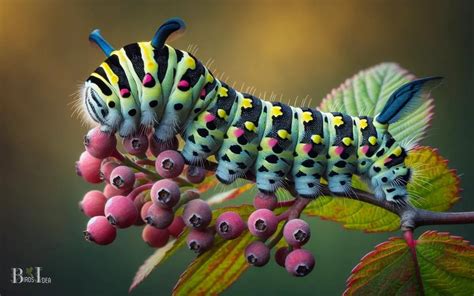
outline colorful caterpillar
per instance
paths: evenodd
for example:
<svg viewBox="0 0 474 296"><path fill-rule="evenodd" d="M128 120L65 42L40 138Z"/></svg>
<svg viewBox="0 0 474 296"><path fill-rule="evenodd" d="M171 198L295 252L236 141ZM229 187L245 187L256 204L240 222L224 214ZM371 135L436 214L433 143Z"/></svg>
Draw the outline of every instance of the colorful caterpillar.
<svg viewBox="0 0 474 296"><path fill-rule="evenodd" d="M185 30L183 21L175 18L167 21L160 27L151 41L131 44L115 51L101 36L98 30L92 32L90 37L108 57L88 78L83 89L83 103L90 117L106 131L113 133L117 131L123 138L140 132L141 127L155 127L154 136L161 141L167 141L180 134L185 142L182 154L189 163L198 164L214 154L218 161L216 176L222 183L228 184L249 172L255 176L258 189L265 193L273 193L287 181L293 182L298 195L305 198L314 198L320 194L321 178L327 179L329 190L335 193L350 191L352 174L359 175L370 184L377 197L396 202L403 202L407 195L406 185L411 176L411 170L403 164L408 152L388 132L388 126L403 115L411 111L413 104L425 95L428 85L441 79L437 77L422 78L408 83L393 92L383 110L374 118L363 116L356 117L338 113L325 113L315 109L293 107L277 102L269 102L235 90L219 80L190 53L175 49L164 43L169 37Z"/></svg>

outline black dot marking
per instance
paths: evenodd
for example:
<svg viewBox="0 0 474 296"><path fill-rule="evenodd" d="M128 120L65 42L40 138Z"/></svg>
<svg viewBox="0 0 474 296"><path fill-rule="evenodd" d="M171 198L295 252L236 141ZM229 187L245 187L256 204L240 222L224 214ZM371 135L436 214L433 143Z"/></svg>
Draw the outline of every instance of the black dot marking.
<svg viewBox="0 0 474 296"><path fill-rule="evenodd" d="M236 173L234 170L229 169L228 171L230 175L232 175Z"/></svg>
<svg viewBox="0 0 474 296"><path fill-rule="evenodd" d="M195 144L196 143L195 140L194 135L190 135L188 138L188 139L190 142Z"/></svg>
<svg viewBox="0 0 474 296"><path fill-rule="evenodd" d="M306 167L310 167L314 166L315 163L314 160L310 159L308 159L302 162L302 166Z"/></svg>
<svg viewBox="0 0 474 296"><path fill-rule="evenodd" d="M312 188L316 185L313 183L308 183L308 187L311 188Z"/></svg>
<svg viewBox="0 0 474 296"><path fill-rule="evenodd" d="M281 170L279 170L275 172L279 177L284 177L285 175L285 173Z"/></svg>
<svg viewBox="0 0 474 296"><path fill-rule="evenodd" d="M236 154L240 154L242 152L242 148L238 145L233 145L229 147L229 150L234 153Z"/></svg>
<svg viewBox="0 0 474 296"><path fill-rule="evenodd" d="M313 150L310 150L308 154L308 156L314 158L318 156L318 155L317 151Z"/></svg>
<svg viewBox="0 0 474 296"><path fill-rule="evenodd" d="M101 109L101 113L103 117L105 117L109 114L108 113L105 109Z"/></svg>
<svg viewBox="0 0 474 296"><path fill-rule="evenodd" d="M109 102L108 103L108 107L110 108L114 108L115 106L115 102L111 101Z"/></svg>
<svg viewBox="0 0 474 296"><path fill-rule="evenodd" d="M245 145L248 144L248 141L244 135L241 136L237 138L237 142L241 145Z"/></svg>
<svg viewBox="0 0 474 296"><path fill-rule="evenodd" d="M224 139L228 139L229 138L227 134L224 134Z"/></svg>
<svg viewBox="0 0 474 296"><path fill-rule="evenodd" d="M278 162L278 157L275 155L270 155L266 157L265 160L270 163L274 164Z"/></svg>
<svg viewBox="0 0 474 296"><path fill-rule="evenodd" d="M377 157L381 157L385 152L385 149L380 149L382 150L379 150L376 154Z"/></svg>
<svg viewBox="0 0 474 296"><path fill-rule="evenodd" d="M245 164L246 163L240 162L238 162L236 163L239 169L245 170L247 167Z"/></svg>
<svg viewBox="0 0 474 296"><path fill-rule="evenodd" d="M210 148L206 145L201 145L201 147L202 151L206 153L210 153L211 152Z"/></svg>
<svg viewBox="0 0 474 296"><path fill-rule="evenodd" d="M295 177L300 177L307 176L304 172L300 171L298 171L295 175Z"/></svg>
<svg viewBox="0 0 474 296"><path fill-rule="evenodd" d="M149 106L153 108L157 106L158 105L158 101L156 100L152 100L154 101L149 102Z"/></svg>
<svg viewBox="0 0 474 296"><path fill-rule="evenodd" d="M338 173L334 171L332 171L327 175L330 177L332 177L338 175Z"/></svg>
<svg viewBox="0 0 474 296"><path fill-rule="evenodd" d="M260 146L258 146L257 149L258 151L262 151L262 147Z"/></svg>
<svg viewBox="0 0 474 296"><path fill-rule="evenodd" d="M224 161L230 162L230 159L227 154L225 154L220 158Z"/></svg>
<svg viewBox="0 0 474 296"><path fill-rule="evenodd" d="M324 117L324 120L327 124L328 122L328 118L326 117Z"/></svg>
<svg viewBox="0 0 474 296"><path fill-rule="evenodd" d="M346 152L342 152L344 153L341 153L340 157L343 159L345 159L349 158L350 154Z"/></svg>
<svg viewBox="0 0 474 296"><path fill-rule="evenodd" d="M293 157L298 157L298 153L297 152L293 152Z"/></svg>
<svg viewBox="0 0 474 296"><path fill-rule="evenodd" d="M320 178L321 180L321 175L317 173L316 173L312 175L314 176L312 177L314 177L319 180Z"/></svg>
<svg viewBox="0 0 474 296"><path fill-rule="evenodd" d="M272 150L273 152L278 154L284 151L283 150L278 144L276 145L272 148Z"/></svg>
<svg viewBox="0 0 474 296"><path fill-rule="evenodd" d="M214 122L210 122L206 123L206 125L207 129L211 130L215 130L217 128Z"/></svg>
<svg viewBox="0 0 474 296"><path fill-rule="evenodd" d="M375 167L374 165L373 170L378 173L379 172L381 171L381 168L376 166Z"/></svg>
<svg viewBox="0 0 474 296"><path fill-rule="evenodd" d="M367 165L366 164L366 161L362 161L361 164L363 166Z"/></svg>
<svg viewBox="0 0 474 296"><path fill-rule="evenodd" d="M132 110L129 110L128 114L131 116L135 116L137 112L135 109L130 109Z"/></svg>
<svg viewBox="0 0 474 296"><path fill-rule="evenodd" d="M198 156L198 153L195 151L192 152L193 156Z"/></svg>
<svg viewBox="0 0 474 296"><path fill-rule="evenodd" d="M270 184L274 184L276 181L272 179L270 179L268 180Z"/></svg>
<svg viewBox="0 0 474 296"><path fill-rule="evenodd" d="M195 108L194 111L194 113L199 113L201 110L201 108Z"/></svg>
<svg viewBox="0 0 474 296"><path fill-rule="evenodd" d="M383 177L382 179L381 177L381 181L384 183L385 183L389 180L388 179L387 177Z"/></svg>
<svg viewBox="0 0 474 296"><path fill-rule="evenodd" d="M263 111L265 114L267 111L267 106L264 106Z"/></svg>
<svg viewBox="0 0 474 296"><path fill-rule="evenodd" d="M388 193L390 193L395 191L397 189L393 188L390 188L385 191Z"/></svg>
<svg viewBox="0 0 474 296"><path fill-rule="evenodd" d="M181 110L183 108L183 104L179 103L178 103L174 105L174 109L177 110Z"/></svg>
<svg viewBox="0 0 474 296"><path fill-rule="evenodd" d="M342 186L346 185L346 181L340 181L340 185L342 185Z"/></svg>
<svg viewBox="0 0 474 296"><path fill-rule="evenodd" d="M344 168L346 166L346 162L342 160L337 162L334 164L334 165L339 168Z"/></svg>
<svg viewBox="0 0 474 296"><path fill-rule="evenodd" d="M395 139L393 138L391 138L387 141L386 146L388 148L393 147L391 146L395 143Z"/></svg>
<svg viewBox="0 0 474 296"><path fill-rule="evenodd" d="M394 200L404 199L404 196L400 195L396 195L394 196L393 197Z"/></svg>
<svg viewBox="0 0 474 296"><path fill-rule="evenodd" d="M262 165L258 170L258 172L268 172L268 169Z"/></svg>
<svg viewBox="0 0 474 296"><path fill-rule="evenodd" d="M203 137L203 138L208 136L209 134L208 130L203 128L199 128L198 130L197 128L197 134L198 132L199 136Z"/></svg>

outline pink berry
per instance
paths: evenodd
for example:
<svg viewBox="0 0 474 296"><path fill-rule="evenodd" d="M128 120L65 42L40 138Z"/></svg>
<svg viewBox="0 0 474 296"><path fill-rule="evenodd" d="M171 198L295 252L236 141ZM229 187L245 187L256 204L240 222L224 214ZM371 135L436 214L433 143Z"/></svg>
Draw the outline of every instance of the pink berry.
<svg viewBox="0 0 474 296"><path fill-rule="evenodd" d="M110 224L105 216L95 216L89 220L88 225L87 223L87 228L84 232L84 236L86 240L93 242L100 245L106 245L112 243L116 237L116 229Z"/></svg>
<svg viewBox="0 0 474 296"><path fill-rule="evenodd" d="M132 200L125 196L114 196L107 201L105 205L105 215L111 224L119 228L126 228L134 224L138 216L138 212Z"/></svg>
<svg viewBox="0 0 474 296"><path fill-rule="evenodd" d="M209 249L213 246L214 235L212 230L205 230L205 231L193 229L188 235L186 240L187 242L188 248L196 253L200 254Z"/></svg>
<svg viewBox="0 0 474 296"><path fill-rule="evenodd" d="M196 199L188 202L185 207L183 214L183 218L187 226L191 228L200 229L207 227L210 223L212 219L212 211L209 205L204 201L200 199Z"/></svg>
<svg viewBox="0 0 474 296"><path fill-rule="evenodd" d="M97 158L102 159L111 155L116 147L117 141L114 134L110 134L105 132L102 132L98 126L88 132L84 139L84 144L87 151L93 156Z"/></svg>
<svg viewBox="0 0 474 296"><path fill-rule="evenodd" d="M294 246L301 246L305 244L309 240L310 236L310 229L309 224L305 221L301 219L293 219L288 221L284 227L283 233L286 241L289 245Z"/></svg>
<svg viewBox="0 0 474 296"><path fill-rule="evenodd" d="M101 179L107 181L105 182L109 183L110 177L112 170L119 166L119 164L109 158L107 158L103 160L100 167L100 175Z"/></svg>
<svg viewBox="0 0 474 296"><path fill-rule="evenodd" d="M164 229L168 227L172 222L174 218L174 214L172 210L170 209L166 209L159 207L155 204L152 204L148 209L147 214L145 218L145 222L148 224L160 229Z"/></svg>
<svg viewBox="0 0 474 296"><path fill-rule="evenodd" d="M254 241L250 245L249 244L245 250L245 257L249 263L253 265L258 267L266 265L269 261L270 257L270 250L263 242L259 241Z"/></svg>
<svg viewBox="0 0 474 296"><path fill-rule="evenodd" d="M251 214L248 219L248 228L251 233L255 236L261 238L267 238L271 236L276 230L278 224L278 220L274 213L267 209L258 209Z"/></svg>
<svg viewBox="0 0 474 296"><path fill-rule="evenodd" d="M164 142L157 139L151 134L149 143L150 141L149 149L152 154L156 157L162 152L168 150L177 150L179 145L178 139L175 137L168 141Z"/></svg>
<svg viewBox="0 0 474 296"><path fill-rule="evenodd" d="M288 248L286 247L280 247L275 253L275 260L277 264L283 267L285 267L285 260L289 252Z"/></svg>
<svg viewBox="0 0 474 296"><path fill-rule="evenodd" d="M133 201L138 213L141 213L141 211L146 202L146 195L144 191L137 196L135 198ZM137 218L134 224L135 225L139 226L145 224L144 220L141 218L141 214L136 216L138 217Z"/></svg>
<svg viewBox="0 0 474 296"><path fill-rule="evenodd" d="M277 206L278 200L275 194L266 194L259 192L258 192L256 196L254 198L253 204L256 209L263 209L261 208L272 210L276 208Z"/></svg>
<svg viewBox="0 0 474 296"><path fill-rule="evenodd" d="M86 193L80 203L80 207L86 216L90 217L99 216L103 216L104 214L104 210L105 204L107 200L103 193L97 190L93 190Z"/></svg>
<svg viewBox="0 0 474 296"><path fill-rule="evenodd" d="M148 210L153 203L154 202L148 201L142 207L140 211L140 216L143 222L146 223L146 218L148 214Z"/></svg>
<svg viewBox="0 0 474 296"><path fill-rule="evenodd" d="M131 168L130 168L126 166L119 166L112 170L112 171L110 175L110 184L114 186L115 188L120 189L126 190L132 188L135 182L135 175Z"/></svg>
<svg viewBox="0 0 474 296"><path fill-rule="evenodd" d="M184 159L180 153L176 151L172 150L167 150L160 153L156 160L155 167L157 172L161 177L166 178L173 178L177 177L182 173L184 166Z"/></svg>
<svg viewBox="0 0 474 296"><path fill-rule="evenodd" d="M170 226L168 226L168 230L171 236L175 237L176 239L182 233L185 227L186 226L182 217L180 216L175 216Z"/></svg>
<svg viewBox="0 0 474 296"><path fill-rule="evenodd" d="M127 195L131 192L132 188L128 189L118 189L113 186L110 184L106 184L103 191L104 196L108 199L115 196L120 195Z"/></svg>
<svg viewBox="0 0 474 296"><path fill-rule="evenodd" d="M206 176L206 171L204 168L195 166L188 166L186 172L186 177L188 181L194 184L198 184L203 182Z"/></svg>
<svg viewBox="0 0 474 296"><path fill-rule="evenodd" d="M152 247L159 248L164 246L167 244L169 237L169 233L167 229L159 229L149 225L146 225L143 229L142 234L142 238L148 245Z"/></svg>
<svg viewBox="0 0 474 296"><path fill-rule="evenodd" d="M127 152L128 153L134 155L144 155L146 152L148 148L148 137L144 134L141 135L129 137L123 139L123 144L124 148Z"/></svg>
<svg viewBox="0 0 474 296"><path fill-rule="evenodd" d="M231 211L222 213L217 219L216 224L216 230L219 235L225 239L234 239L238 237L242 233L246 226L242 220L239 214Z"/></svg>
<svg viewBox="0 0 474 296"><path fill-rule="evenodd" d="M92 156L85 150L81 155L79 159L76 163L76 173L80 176L86 181L90 183L101 183L102 181L100 175L100 170L101 160Z"/></svg>
<svg viewBox="0 0 474 296"><path fill-rule="evenodd" d="M159 206L165 208L171 208L177 204L180 198L180 191L179 187L177 183L169 179L163 179L154 183L151 189L151 198L154 203Z"/></svg>
<svg viewBox="0 0 474 296"><path fill-rule="evenodd" d="M286 256L285 263L285 267L288 272L293 275L300 277L305 276L311 272L314 268L315 262L313 255L307 250L301 249L295 249Z"/></svg>

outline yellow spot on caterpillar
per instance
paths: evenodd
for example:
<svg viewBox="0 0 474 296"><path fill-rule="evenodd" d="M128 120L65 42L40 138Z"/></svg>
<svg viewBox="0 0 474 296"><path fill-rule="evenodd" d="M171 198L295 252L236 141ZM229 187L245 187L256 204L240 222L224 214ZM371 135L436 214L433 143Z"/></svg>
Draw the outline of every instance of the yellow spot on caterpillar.
<svg viewBox="0 0 474 296"><path fill-rule="evenodd" d="M316 144L322 144L323 142L323 138L319 135L313 135L312 137L311 135L311 140Z"/></svg>
<svg viewBox="0 0 474 296"><path fill-rule="evenodd" d="M283 129L281 129L277 131L278 136L282 139L287 139L289 140L291 136L289 132Z"/></svg>
<svg viewBox="0 0 474 296"><path fill-rule="evenodd" d="M310 112L303 112L302 117L304 123L307 123L312 121L313 120L312 113Z"/></svg>
<svg viewBox="0 0 474 296"><path fill-rule="evenodd" d="M212 83L214 81L214 77L209 73L207 73L206 77L206 81L210 83Z"/></svg>
<svg viewBox="0 0 474 296"><path fill-rule="evenodd" d="M360 126L361 130L364 130L368 125L367 120L365 119L361 119L360 122Z"/></svg>
<svg viewBox="0 0 474 296"><path fill-rule="evenodd" d="M342 140L343 144L346 146L350 146L352 143L352 139L349 137L344 137Z"/></svg>
<svg viewBox="0 0 474 296"><path fill-rule="evenodd" d="M148 67L149 68L153 68L154 65L155 67L155 63L150 61L150 62L147 63Z"/></svg>
<svg viewBox="0 0 474 296"><path fill-rule="evenodd" d="M374 136L370 136L368 140L368 142L373 146L374 144L375 146L377 142L377 138Z"/></svg>
<svg viewBox="0 0 474 296"><path fill-rule="evenodd" d="M397 157L401 155L402 151L402 149L399 145L398 147L394 149L392 153L396 156L397 156Z"/></svg>
<svg viewBox="0 0 474 296"><path fill-rule="evenodd" d="M242 104L242 108L245 109L254 107L252 105L252 100L248 98L244 98Z"/></svg>
<svg viewBox="0 0 474 296"><path fill-rule="evenodd" d="M119 80L118 76L114 74L114 75L111 76L111 81L116 84L117 84Z"/></svg>
<svg viewBox="0 0 474 296"><path fill-rule="evenodd" d="M250 131L256 132L257 130L255 124L249 121L246 121L244 124L245 128Z"/></svg>
<svg viewBox="0 0 474 296"><path fill-rule="evenodd" d="M344 122L341 116L335 116L333 119L333 124L337 127L338 127L344 124Z"/></svg>
<svg viewBox="0 0 474 296"><path fill-rule="evenodd" d="M221 118L225 120L227 120L228 115L227 115L226 111L222 109L218 109L217 111L217 115Z"/></svg>
<svg viewBox="0 0 474 296"><path fill-rule="evenodd" d="M279 106L273 106L271 110L271 116L276 118L277 117L278 117L284 114L282 112L281 110L281 107Z"/></svg>
<svg viewBox="0 0 474 296"><path fill-rule="evenodd" d="M196 65L195 60L191 57L187 57L184 62L187 68L194 69L195 69Z"/></svg>
<svg viewBox="0 0 474 296"><path fill-rule="evenodd" d="M221 97L227 97L228 95L228 89L225 89L227 88L221 86L218 91L218 96Z"/></svg>

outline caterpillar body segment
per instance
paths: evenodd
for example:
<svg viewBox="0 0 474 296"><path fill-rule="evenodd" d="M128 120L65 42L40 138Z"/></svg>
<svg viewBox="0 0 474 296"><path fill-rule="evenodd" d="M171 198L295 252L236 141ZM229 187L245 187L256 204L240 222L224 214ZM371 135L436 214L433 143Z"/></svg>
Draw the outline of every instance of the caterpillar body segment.
<svg viewBox="0 0 474 296"><path fill-rule="evenodd" d="M182 154L187 161L196 165L214 154L218 160L216 176L222 183L228 184L249 173L255 176L258 190L271 194L290 180L299 196L313 199L320 194L321 178L327 180L329 189L335 193L346 193L351 190L351 181L354 174L359 175L370 184L377 197L396 202L403 202L407 196L406 185L410 181L411 171L404 164L407 152L388 132L388 125L396 121L401 115L410 111L412 101L422 99L426 85L441 78L433 77L416 80L404 85L393 93L381 113L374 118L366 116L352 116L336 112L321 112L315 109L294 107L278 102L269 102L236 90L215 78L205 66L191 54L164 44L164 40L175 31L180 29L182 24L174 19L163 25L151 42L142 42L130 44L116 51L96 33L93 38L109 57L86 80L83 100L84 106L92 119L100 124L103 130L119 133L124 138L154 126L154 137L166 142L179 133L185 142Z"/></svg>

